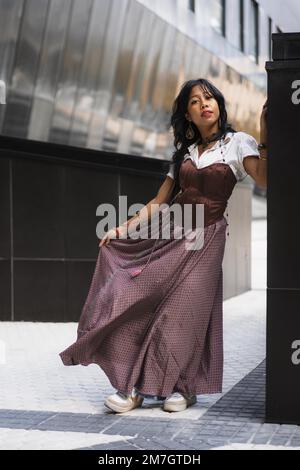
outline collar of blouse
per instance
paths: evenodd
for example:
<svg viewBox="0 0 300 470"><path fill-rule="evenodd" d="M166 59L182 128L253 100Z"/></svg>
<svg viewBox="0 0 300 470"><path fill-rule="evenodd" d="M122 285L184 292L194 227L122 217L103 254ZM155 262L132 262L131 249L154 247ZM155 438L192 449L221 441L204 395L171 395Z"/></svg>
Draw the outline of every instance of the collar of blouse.
<svg viewBox="0 0 300 470"><path fill-rule="evenodd" d="M192 154L192 152L196 151L197 149L198 144L197 141L195 143L191 144L188 148L189 153L185 155L184 159L185 158L186 158ZM230 132L229 131L226 135L226 137L221 145L221 146L226 145L230 141L232 136L234 136L234 133ZM210 148L205 150L203 153L205 152L209 152L214 150L220 146L220 142L219 140L215 142L215 144Z"/></svg>

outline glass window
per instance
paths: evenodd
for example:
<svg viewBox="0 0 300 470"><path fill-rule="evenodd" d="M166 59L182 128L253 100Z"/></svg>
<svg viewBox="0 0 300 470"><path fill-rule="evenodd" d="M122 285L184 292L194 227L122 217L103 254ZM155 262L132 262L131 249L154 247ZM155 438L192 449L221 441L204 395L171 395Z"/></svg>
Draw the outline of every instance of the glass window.
<svg viewBox="0 0 300 470"><path fill-rule="evenodd" d="M273 58L272 57L272 20L269 16L268 18L268 36L269 54L269 59Z"/></svg>
<svg viewBox="0 0 300 470"><path fill-rule="evenodd" d="M240 50L243 51L244 51L244 0L240 0L239 4L240 22Z"/></svg>
<svg viewBox="0 0 300 470"><path fill-rule="evenodd" d="M194 12L195 12L195 0L189 0L189 9Z"/></svg>
<svg viewBox="0 0 300 470"><path fill-rule="evenodd" d="M258 5L256 1L255 0L251 0L250 6L249 31L249 54L252 59L258 64L259 56L259 39L258 28L259 20L258 16L259 14Z"/></svg>
<svg viewBox="0 0 300 470"><path fill-rule="evenodd" d="M210 4L211 6L211 25L216 31L224 36L225 36L225 0L211 0Z"/></svg>

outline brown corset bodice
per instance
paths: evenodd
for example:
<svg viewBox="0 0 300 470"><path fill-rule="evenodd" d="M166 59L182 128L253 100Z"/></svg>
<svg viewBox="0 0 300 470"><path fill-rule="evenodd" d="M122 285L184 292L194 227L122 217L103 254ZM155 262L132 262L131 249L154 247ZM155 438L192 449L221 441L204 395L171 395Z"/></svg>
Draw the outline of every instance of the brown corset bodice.
<svg viewBox="0 0 300 470"><path fill-rule="evenodd" d="M182 162L179 175L181 191L175 198L173 202L181 204L204 204L204 226L210 225L222 218L226 208L228 200L232 193L234 187L237 181L235 176L232 170L228 164L220 163L215 163L211 164L206 167L198 169L192 160L189 158ZM193 229L196 225L196 213L192 210Z"/></svg>

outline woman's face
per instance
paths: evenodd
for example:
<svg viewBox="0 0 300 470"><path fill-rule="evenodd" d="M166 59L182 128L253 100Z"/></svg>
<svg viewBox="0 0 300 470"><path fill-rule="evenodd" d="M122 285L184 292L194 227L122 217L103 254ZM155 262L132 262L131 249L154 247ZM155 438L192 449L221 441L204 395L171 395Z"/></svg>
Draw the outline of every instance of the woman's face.
<svg viewBox="0 0 300 470"><path fill-rule="evenodd" d="M218 103L211 93L211 92L203 90L199 85L195 85L191 90L188 102L186 117L196 125L200 132L209 129L215 132L218 130L218 119L220 115ZM208 114L202 114L205 110Z"/></svg>

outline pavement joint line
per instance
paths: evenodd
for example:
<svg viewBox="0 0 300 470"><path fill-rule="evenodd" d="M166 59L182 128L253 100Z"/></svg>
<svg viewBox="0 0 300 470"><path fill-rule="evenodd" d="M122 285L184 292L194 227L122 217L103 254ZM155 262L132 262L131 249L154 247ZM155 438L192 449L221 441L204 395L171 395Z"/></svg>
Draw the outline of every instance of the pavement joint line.
<svg viewBox="0 0 300 470"><path fill-rule="evenodd" d="M106 431L108 430L116 424L121 421L123 417L121 415L117 420L113 422L109 425L104 428L100 433L101 434L102 434Z"/></svg>
<svg viewBox="0 0 300 470"><path fill-rule="evenodd" d="M291 442L295 435L297 431L297 428L295 428L292 432L292 433L288 440L286 444L288 447L291 443Z"/></svg>
<svg viewBox="0 0 300 470"><path fill-rule="evenodd" d="M30 427L29 429L31 430L35 430L38 426L40 426L49 420L59 415L59 413L54 413L56 414L47 417L47 418L36 424L34 428Z"/></svg>
<svg viewBox="0 0 300 470"><path fill-rule="evenodd" d="M280 424L276 424L274 431L272 433L270 438L268 439L267 444L269 444L277 432L280 428L281 425Z"/></svg>

